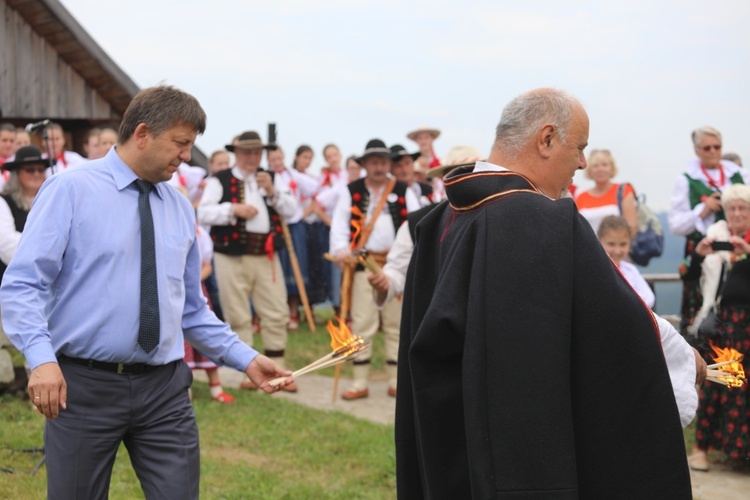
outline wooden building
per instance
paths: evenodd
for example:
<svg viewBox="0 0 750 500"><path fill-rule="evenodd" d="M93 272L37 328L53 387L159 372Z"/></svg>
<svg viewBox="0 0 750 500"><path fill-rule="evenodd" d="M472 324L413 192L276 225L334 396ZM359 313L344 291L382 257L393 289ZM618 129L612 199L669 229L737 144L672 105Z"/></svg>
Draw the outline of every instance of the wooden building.
<svg viewBox="0 0 750 500"><path fill-rule="evenodd" d="M127 106L140 89L135 83L102 49L57 0L0 0L0 122L9 122L18 127L46 119L60 123L65 131L67 148L83 154L83 144L89 129L99 126L110 126L116 129ZM191 164L207 167L206 156L194 147ZM40 144L41 140L35 136L34 142Z"/></svg>

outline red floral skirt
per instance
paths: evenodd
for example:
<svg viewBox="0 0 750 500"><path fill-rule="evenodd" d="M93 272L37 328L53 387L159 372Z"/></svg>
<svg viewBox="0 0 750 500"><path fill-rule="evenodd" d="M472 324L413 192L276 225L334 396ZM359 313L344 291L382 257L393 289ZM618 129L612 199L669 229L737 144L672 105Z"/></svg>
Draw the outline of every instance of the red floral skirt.
<svg viewBox="0 0 750 500"><path fill-rule="evenodd" d="M715 449L723 452L733 459L750 459L750 391L747 383L740 389L732 388L710 382L704 382L699 392L699 405L696 417L696 443L700 449ZM750 358L750 308L730 306L722 309L719 315L727 334L711 339L715 346L722 348L732 347L746 356L742 363L747 375ZM713 363L713 360L706 356L707 363Z"/></svg>

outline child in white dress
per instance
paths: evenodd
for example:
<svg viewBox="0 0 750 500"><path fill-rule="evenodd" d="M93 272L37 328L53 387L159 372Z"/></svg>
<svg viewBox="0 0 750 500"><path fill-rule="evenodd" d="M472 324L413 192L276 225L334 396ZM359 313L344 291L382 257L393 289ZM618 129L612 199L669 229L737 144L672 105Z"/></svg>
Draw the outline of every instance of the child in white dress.
<svg viewBox="0 0 750 500"><path fill-rule="evenodd" d="M601 222L597 231L597 235L604 249L624 277L649 308L653 308L655 303L655 296L653 291L642 276L635 265L625 260L630 250L632 236L630 227L624 217L618 216L606 216Z"/></svg>

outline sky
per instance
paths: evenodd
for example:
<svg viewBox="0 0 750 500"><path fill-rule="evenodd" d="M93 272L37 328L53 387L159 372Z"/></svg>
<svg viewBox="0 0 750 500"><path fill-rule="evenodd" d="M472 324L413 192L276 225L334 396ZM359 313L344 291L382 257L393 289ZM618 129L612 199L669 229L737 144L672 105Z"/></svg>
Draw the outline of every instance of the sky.
<svg viewBox="0 0 750 500"><path fill-rule="evenodd" d="M142 87L168 82L196 96L207 113L208 126L196 144L208 155L245 130L257 130L265 138L268 122L277 123L278 137L290 164L293 151L303 143L314 149L313 171L323 165L322 147L329 142L337 143L345 156L362 152L368 139L376 138L417 151L416 144L406 139L406 133L424 124L442 130L434 148L443 157L453 145L470 144L489 154L496 125L505 104L518 95L536 87L556 87L579 97L590 117L589 148L612 150L620 171L617 180L631 182L653 209L667 209L673 184L694 154L690 136L694 128L709 124L723 133L724 152L737 152L750 165L750 3L746 0L582 1L431 0L291 0L264 2L249 0L130 0L126 3L97 0L61 0L65 7L124 72ZM574 181L584 189L592 185L579 172Z"/></svg>

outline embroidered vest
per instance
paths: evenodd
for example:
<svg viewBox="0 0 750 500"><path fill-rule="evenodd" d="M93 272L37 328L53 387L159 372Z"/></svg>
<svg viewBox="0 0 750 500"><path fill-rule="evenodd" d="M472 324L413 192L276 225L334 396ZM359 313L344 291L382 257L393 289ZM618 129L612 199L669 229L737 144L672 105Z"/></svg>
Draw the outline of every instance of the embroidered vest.
<svg viewBox="0 0 750 500"><path fill-rule="evenodd" d="M246 219L238 218L234 225L212 226L210 234L214 244L214 251L230 255L246 255L249 242L246 227ZM245 199L244 192L244 182L233 175L231 169L226 169L214 175L220 181L222 188L222 197L219 202L243 203ZM274 249L278 251L283 245L283 234L280 217L271 206L266 205L268 213ZM273 180L274 172L269 172Z"/></svg>
<svg viewBox="0 0 750 500"><path fill-rule="evenodd" d="M1 197L7 202L14 220L16 231L21 232L23 231L27 218L29 212L22 209L17 205L10 195L5 194ZM0 261L0 281L1 281L5 271L7 269L7 265Z"/></svg>
<svg viewBox="0 0 750 500"><path fill-rule="evenodd" d="M688 182L688 196L691 209L700 203L703 196L709 196L716 192L716 191L704 182L704 181L692 178L686 173L684 175ZM731 184L744 184L744 181L740 172L738 171L729 179ZM726 219L722 208L715 215L715 221ZM696 232L699 239L704 236Z"/></svg>
<svg viewBox="0 0 750 500"><path fill-rule="evenodd" d="M430 202L434 203L434 190L432 185L428 183L420 182L418 182L419 185L421 190L422 196L425 196Z"/></svg>
<svg viewBox="0 0 750 500"><path fill-rule="evenodd" d="M354 249L358 244L361 231L365 223L367 211L370 203L378 204L380 200L370 200L370 194L365 185L365 179L361 178L349 184L348 188L352 199L351 210L350 233L350 248ZM386 208L392 217L395 232L401 225L406 219L408 214L405 198L408 187L406 183L398 181L395 185L393 191L387 196L387 208L383 207L385 212Z"/></svg>

